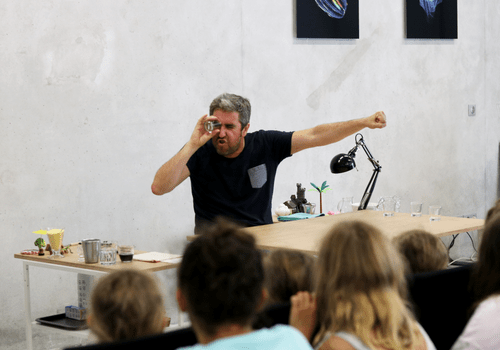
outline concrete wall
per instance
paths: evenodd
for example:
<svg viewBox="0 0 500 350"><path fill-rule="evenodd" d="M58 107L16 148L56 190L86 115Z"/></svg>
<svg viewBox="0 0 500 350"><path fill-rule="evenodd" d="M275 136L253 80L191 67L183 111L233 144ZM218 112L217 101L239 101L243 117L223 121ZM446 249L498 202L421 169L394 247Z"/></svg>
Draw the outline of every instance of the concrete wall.
<svg viewBox="0 0 500 350"><path fill-rule="evenodd" d="M24 340L22 263L13 259L13 254L31 246L36 236L30 232L48 226L65 226L67 243L90 237L133 242L138 249L181 253L194 226L189 179L168 195L156 197L149 190L155 171L181 148L189 137L197 119L208 111L209 102L221 92L234 92L248 97L253 105L251 130L266 129L297 130L323 123L368 116L378 110L385 110L389 122L386 130L363 130L366 143L383 167L373 198L393 194L402 197L401 211L408 211L410 200L423 200L425 211L430 204L442 204L444 215L477 214L481 219L499 195L499 88L500 24L500 3L482 0L459 4L459 40L405 40L404 0L360 1L360 40L299 40L294 38L294 1L106 1L0 0L0 230L1 234L0 333ZM273 207L286 200L295 192L295 184L323 183L326 179L333 190L324 194L324 211L333 210L342 197L351 196L358 202L372 172L371 165L358 154L358 172L341 175L330 174L329 163L332 157L354 146L354 136L333 145L304 151L283 162L277 176ZM33 315L49 315L76 301L75 275L32 269ZM175 272L159 274L167 294L169 311L176 322L174 297ZM477 105L477 117L467 117L467 104ZM470 253L470 240L462 239L465 255ZM318 201L317 193L305 192L308 200Z"/></svg>

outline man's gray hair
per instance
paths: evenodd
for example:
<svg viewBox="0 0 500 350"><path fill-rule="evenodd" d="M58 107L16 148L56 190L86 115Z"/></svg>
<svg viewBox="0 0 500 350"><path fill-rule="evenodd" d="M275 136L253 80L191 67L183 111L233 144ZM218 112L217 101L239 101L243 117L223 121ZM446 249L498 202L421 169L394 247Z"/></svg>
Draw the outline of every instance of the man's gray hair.
<svg viewBox="0 0 500 350"><path fill-rule="evenodd" d="M241 96L235 95L236 94L223 93L217 97L213 100L210 106L210 115L213 115L214 111L219 109L226 112L239 112L239 119L242 129L250 122L251 106L249 100Z"/></svg>

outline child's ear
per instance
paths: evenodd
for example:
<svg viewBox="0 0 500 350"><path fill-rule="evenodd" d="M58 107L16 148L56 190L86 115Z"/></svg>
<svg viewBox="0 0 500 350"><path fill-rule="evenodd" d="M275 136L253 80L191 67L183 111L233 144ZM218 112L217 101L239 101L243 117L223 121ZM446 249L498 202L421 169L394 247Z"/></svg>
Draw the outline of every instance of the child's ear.
<svg viewBox="0 0 500 350"><path fill-rule="evenodd" d="M92 316L90 313L87 317L86 322L89 328L91 328L92 324Z"/></svg>
<svg viewBox="0 0 500 350"><path fill-rule="evenodd" d="M187 303L185 297L179 287L176 292L176 297L179 308L182 312L186 312L187 310Z"/></svg>

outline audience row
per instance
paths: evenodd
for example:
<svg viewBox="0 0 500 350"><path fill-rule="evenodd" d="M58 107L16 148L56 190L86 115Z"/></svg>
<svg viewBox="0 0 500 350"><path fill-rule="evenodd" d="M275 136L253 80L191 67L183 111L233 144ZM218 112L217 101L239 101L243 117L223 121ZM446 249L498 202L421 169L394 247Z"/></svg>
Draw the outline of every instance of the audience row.
<svg viewBox="0 0 500 350"><path fill-rule="evenodd" d="M178 273L177 301L180 309L188 314L199 344L188 349L430 349L436 349L425 330L416 319L409 306L407 275L445 269L449 260L447 250L440 239L424 231L407 232L390 241L376 228L366 223L354 221L340 224L332 228L324 240L317 257L293 251L282 250L264 253L255 248L255 239L233 223L220 219L186 247ZM163 301L153 276L133 270L122 270L101 278L94 288L89 319L89 326L100 342L106 342L161 333L166 323ZM470 320L452 349L500 349L500 200L496 206L488 212L471 286L476 298ZM258 311L274 304L291 302L289 325L262 326L266 323L259 322Z"/></svg>

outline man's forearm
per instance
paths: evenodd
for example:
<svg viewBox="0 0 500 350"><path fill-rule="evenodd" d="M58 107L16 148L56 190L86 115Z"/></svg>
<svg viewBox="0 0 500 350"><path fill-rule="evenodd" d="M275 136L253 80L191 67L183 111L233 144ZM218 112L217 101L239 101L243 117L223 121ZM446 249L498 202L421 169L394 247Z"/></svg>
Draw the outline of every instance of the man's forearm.
<svg viewBox="0 0 500 350"><path fill-rule="evenodd" d="M324 146L333 143L337 142L355 133L360 131L366 127L365 119L361 118L348 121L337 122L319 125L311 129L311 136L315 141L315 146Z"/></svg>
<svg viewBox="0 0 500 350"><path fill-rule="evenodd" d="M369 117L345 121L319 125L312 128L295 132L292 137L292 146L291 155L302 150L314 147L329 145L329 144L337 142L353 134L358 132L367 127L371 129L378 128L384 128L386 125L386 118L384 112L377 112Z"/></svg>
<svg viewBox="0 0 500 350"><path fill-rule="evenodd" d="M196 149L186 144L181 150L162 166L157 172L151 187L152 191L155 195L162 195L171 191L181 183L190 175L186 165L192 155L195 153Z"/></svg>
<svg viewBox="0 0 500 350"><path fill-rule="evenodd" d="M339 141L350 135L351 135L361 130L366 127L364 119L356 119L354 120L324 124L319 125L312 128L295 132L292 137L292 154L296 153L302 150L310 148L328 145Z"/></svg>

